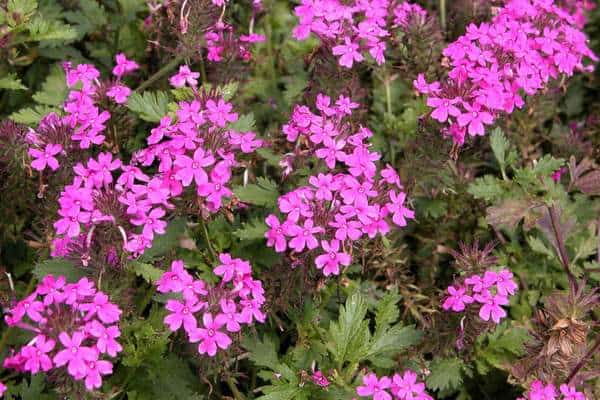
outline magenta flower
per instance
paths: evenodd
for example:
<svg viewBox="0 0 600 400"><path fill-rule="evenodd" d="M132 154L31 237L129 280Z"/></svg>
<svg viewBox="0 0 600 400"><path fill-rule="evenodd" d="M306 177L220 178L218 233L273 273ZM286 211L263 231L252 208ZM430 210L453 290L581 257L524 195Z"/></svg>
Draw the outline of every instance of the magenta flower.
<svg viewBox="0 0 600 400"><path fill-rule="evenodd" d="M179 260L174 260L171 265L171 271L165 272L157 282L158 286L158 291L162 293L173 292L181 292L187 283L192 282L193 278L185 269L183 261Z"/></svg>
<svg viewBox="0 0 600 400"><path fill-rule="evenodd" d="M86 375L87 368L86 365L86 361L97 361L97 355L95 350L89 347L83 346L81 344L85 338L84 334L80 332L74 332L71 336L65 332L61 332L59 336L60 341L64 347L64 350L62 350L55 355L53 359L54 363L59 367L68 364L68 369L69 374L78 379Z"/></svg>
<svg viewBox="0 0 600 400"><path fill-rule="evenodd" d="M374 373L369 373L362 378L363 386L357 386L356 392L359 396L364 397L369 396L373 396L373 400L392 400L392 396L385 390L391 388L391 379L388 377L383 377L379 380Z"/></svg>
<svg viewBox="0 0 600 400"><path fill-rule="evenodd" d="M126 103L131 93L131 89L124 85L114 84L106 93L106 95L114 100L118 104L122 104Z"/></svg>
<svg viewBox="0 0 600 400"><path fill-rule="evenodd" d="M284 228L282 224L280 224L279 219L275 215L271 214L264 220L269 228L265 234L265 238L267 239L267 246L271 247L275 247L276 252L283 252L287 247L287 242L284 233Z"/></svg>
<svg viewBox="0 0 600 400"><path fill-rule="evenodd" d="M114 339L120 337L121 332L117 326L111 326L107 327L96 320L92 320L88 327L88 332L93 336L97 338L96 347L101 353L106 353L112 357L116 357L117 353L122 352L122 346Z"/></svg>
<svg viewBox="0 0 600 400"><path fill-rule="evenodd" d="M118 321L122 312L115 304L111 303L107 295L101 292L99 292L94 295L93 303L81 304L79 307L80 310L86 313L86 318L88 321L91 317L96 316L104 323L111 323Z"/></svg>
<svg viewBox="0 0 600 400"><path fill-rule="evenodd" d="M323 141L324 147L319 149L315 152L316 158L324 159L327 167L331 169L335 168L336 161L343 161L346 157L346 153L342 151L346 144L345 140L340 140L336 141L326 136Z"/></svg>
<svg viewBox="0 0 600 400"><path fill-rule="evenodd" d="M314 384L321 387L326 388L330 385L330 382L328 378L320 371L316 371L311 375L311 379Z"/></svg>
<svg viewBox="0 0 600 400"><path fill-rule="evenodd" d="M321 243L323 249L326 253L319 256L315 259L315 262L317 269L322 269L325 276L335 275L339 275L339 265L349 266L351 262L351 256L342 251L339 251L340 247L340 242L337 240L332 240L329 242L324 239Z"/></svg>
<svg viewBox="0 0 600 400"><path fill-rule="evenodd" d="M444 310L448 310L452 309L453 311L458 312L465 310L465 304L470 304L474 302L474 298L466 294L466 289L463 287L458 287L450 286L446 289L450 295L444 302L442 306Z"/></svg>
<svg viewBox="0 0 600 400"><path fill-rule="evenodd" d="M230 332L237 332L241 330L240 322L244 322L244 318L237 312L237 308L236 303L231 300L221 299L220 301L220 305L222 313L218 314L217 319L220 316L224 316L226 321L226 330Z"/></svg>
<svg viewBox="0 0 600 400"><path fill-rule="evenodd" d="M514 282L513 278L513 274L509 269L504 269L497 274L497 280L496 285L498 294L503 296L514 295L517 289L518 289L518 285Z"/></svg>
<svg viewBox="0 0 600 400"><path fill-rule="evenodd" d="M121 162L118 158L113 160L113 154L106 152L98 154L98 159L97 161L92 158L89 159L87 165L88 169L92 172L91 177L97 186L101 186L104 184L108 184L112 183L113 179L111 172L121 167Z"/></svg>
<svg viewBox="0 0 600 400"><path fill-rule="evenodd" d="M471 106L467 103L462 103L467 111L457 117L457 121L459 126L464 127L468 126L468 132L471 136L480 135L484 135L484 125L489 125L493 123L494 119L492 115L488 112L482 111L480 105Z"/></svg>
<svg viewBox="0 0 600 400"><path fill-rule="evenodd" d="M440 122L446 122L449 115L454 117L458 117L461 113L460 109L454 105L460 102L460 99L456 98L452 99L433 97L427 98L427 105L434 108L434 110L431 115L432 117Z"/></svg>
<svg viewBox="0 0 600 400"><path fill-rule="evenodd" d="M557 394L555 386L551 384L545 385L542 381L536 380L531 384L529 393L528 394L528 400L556 400L558 394Z"/></svg>
<svg viewBox="0 0 600 400"><path fill-rule="evenodd" d="M560 387L560 391L564 397L563 400L586 400L586 398L585 394L578 391L576 389L574 386L570 386L566 384L561 384Z"/></svg>
<svg viewBox="0 0 600 400"><path fill-rule="evenodd" d="M344 39L344 44L339 45L332 47L332 53L337 56L340 56L339 60L339 64L344 67L351 68L354 62L360 62L364 60L364 57L358 52L359 46L358 44L352 42L350 38L346 36Z"/></svg>
<svg viewBox="0 0 600 400"><path fill-rule="evenodd" d="M391 393L399 399L410 400L433 400L425 391L425 384L421 382L417 382L417 374L411 371L405 371L403 375L398 374L394 374L392 378L391 389Z"/></svg>
<svg viewBox="0 0 600 400"><path fill-rule="evenodd" d="M504 296L498 295L493 296L488 293L484 294L479 294L475 295L474 299L479 303L483 304L480 310L479 315L482 320L487 321L491 318L496 324L500 323L501 319L507 316L506 311L500 306L504 305L508 305L508 298Z"/></svg>
<svg viewBox="0 0 600 400"><path fill-rule="evenodd" d="M323 228L319 227L315 227L312 219L306 219L302 227L294 224L287 227L287 231L286 234L292 237L288 245L297 252L301 252L304 248L313 249L318 247L318 241L314 235L323 231Z"/></svg>
<svg viewBox="0 0 600 400"><path fill-rule="evenodd" d="M169 326L169 329L174 332L179 329L182 325L187 333L191 334L197 329L197 320L193 314L201 309L202 305L192 300L187 300L183 303L177 300L168 299L165 309L172 312L164 318L164 323Z"/></svg>
<svg viewBox="0 0 600 400"><path fill-rule="evenodd" d="M232 108L231 104L226 102L222 99L220 99L216 102L211 99L206 102L206 107L208 115L208 119L212 122L219 127L225 127L228 122L234 122L238 119L237 113L231 112Z"/></svg>
<svg viewBox="0 0 600 400"><path fill-rule="evenodd" d="M343 241L348 238L352 240L358 240L362 234L361 227L362 229L362 224L358 221L353 220L349 220L344 216L337 213L334 217L334 221L332 221L328 224L332 227L337 228L335 232L335 238L338 240Z"/></svg>
<svg viewBox="0 0 600 400"><path fill-rule="evenodd" d="M40 370L46 372L50 370L53 366L52 359L46 354L55 348L55 342L51 339L47 340L43 335L37 335L34 340L34 344L23 347L21 351L21 354L25 360L24 369L25 370L35 374Z"/></svg>
<svg viewBox="0 0 600 400"><path fill-rule="evenodd" d="M113 366L111 362L104 360L93 360L86 362L85 383L86 389L90 391L100 388L102 384L102 375L107 375L112 374L113 370Z"/></svg>
<svg viewBox="0 0 600 400"><path fill-rule="evenodd" d="M32 148L27 151L29 155L35 158L31 163L31 167L36 170L40 171L44 170L47 166L54 171L58 169L59 165L58 160L54 156L61 152L63 149L60 144L54 144L49 143L45 147L43 151L38 150Z"/></svg>
<svg viewBox="0 0 600 400"><path fill-rule="evenodd" d="M198 350L199 354L206 354L211 357L215 355L217 351L217 348L226 349L229 347L232 342L228 335L218 330L226 323L226 318L223 316L218 316L213 320L212 314L206 312L203 316L203 324L204 328L199 328L189 334L190 341L193 343L199 341Z"/></svg>
<svg viewBox="0 0 600 400"><path fill-rule="evenodd" d="M187 65L180 66L179 71L176 75L172 76L169 80L170 83L173 87L178 88L185 86L187 82L187 84L192 87L196 87L198 83L197 79L199 78L200 74L197 72L192 72Z"/></svg>
<svg viewBox="0 0 600 400"><path fill-rule="evenodd" d="M415 215L414 211L409 209L403 205L406 199L406 195L404 192L400 192L397 196L395 191L391 190L389 193L389 197L392 202L385 205L389 212L393 214L392 219L395 224L402 227L407 225L407 219L413 219Z"/></svg>
<svg viewBox="0 0 600 400"><path fill-rule="evenodd" d="M120 53L115 56L116 62L116 66L113 68L112 73L119 78L132 72L139 69L139 65L134 61L127 59L124 53Z"/></svg>
<svg viewBox="0 0 600 400"><path fill-rule="evenodd" d="M208 182L208 176L204 168L213 164L215 160L213 156L202 148L200 146L194 153L193 158L183 155L178 155L175 161L175 165L180 168L176 174L177 178L181 179L183 186L189 186L193 180L199 185Z"/></svg>

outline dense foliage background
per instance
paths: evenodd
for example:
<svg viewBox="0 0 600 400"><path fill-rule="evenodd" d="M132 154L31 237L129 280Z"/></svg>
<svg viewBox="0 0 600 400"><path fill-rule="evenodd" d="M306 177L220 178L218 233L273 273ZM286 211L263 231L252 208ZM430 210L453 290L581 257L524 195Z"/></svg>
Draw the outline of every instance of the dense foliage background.
<svg viewBox="0 0 600 400"><path fill-rule="evenodd" d="M291 32L298 22L292 1L265 0L255 9L250 1L229 1L225 9L205 0L0 0L0 159L0 300L4 313L31 293L46 274L63 275L71 282L87 276L122 309L119 341L123 348L100 389L86 392L82 383L65 379L66 374L23 373L7 368L0 371L0 381L7 385L6 399L96 398L101 399L352 399L367 372L389 375L411 369L435 399L517 399L535 379L560 384L577 372L573 383L591 399L600 398L598 339L600 251L600 69L553 81L535 96L528 97L524 107L486 127L486 136L468 137L462 147L440 134L440 125L431 120L425 100L412 86L419 73L438 78L445 71L442 49L463 34L468 23L489 21L499 4L486 0L418 1L429 13L428 21L395 37L381 66L369 60L345 69L331 53L331 45L314 38L296 41ZM191 201L171 212L165 235L155 235L152 247L139 257L119 253L117 263L95 258L83 267L81 260L50 256L60 192L72 179L59 172L32 170L24 136L49 112L60 112L69 91L62 62L93 64L108 78L119 52L138 63L141 69L123 79L134 91L126 105L105 104L112 116L102 150L126 160L144 146L151 129L189 93L169 87L169 79L184 63L200 73L199 84L224 96L240 115L234 129L253 132L268 145L249 155L244 168L232 178L233 203L213 214L200 212ZM405 228L355 244L352 264L338 275L326 277L309 262L298 263L265 245L266 215L278 212L277 198L305 183L313 168L303 164L286 176L281 164L292 150L282 131L297 104L313 107L318 93L348 96L360 106L352 114L352 123L366 125L374 132L371 142L384 161L397 169L415 216ZM253 275L264 286L266 322L252 324L234 336L234 345L212 357L199 354L180 332L172 333L164 323L166 295L156 291L156 283L174 260L183 260L190 273L212 283L217 253L228 253L251 262ZM451 313L442 309L447 287L471 274L505 267L511 270L519 287L499 325L484 323L476 315ZM207 61L205 31L220 16L242 34L252 30L266 38L249 46L250 59L231 57L218 62ZM0 359L31 340L30 331L0 325ZM600 9L590 9L586 29L591 48L600 55ZM317 370L326 377L326 385L314 378ZM186 15L189 26L182 30L180 14Z"/></svg>

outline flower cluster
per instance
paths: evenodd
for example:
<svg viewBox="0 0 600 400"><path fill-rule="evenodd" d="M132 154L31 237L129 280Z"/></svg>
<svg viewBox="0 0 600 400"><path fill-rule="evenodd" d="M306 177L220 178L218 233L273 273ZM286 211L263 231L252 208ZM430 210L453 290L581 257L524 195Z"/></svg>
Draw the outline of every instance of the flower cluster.
<svg viewBox="0 0 600 400"><path fill-rule="evenodd" d="M373 373L369 373L363 377L363 385L357 387L356 392L360 397L372 397L373 400L390 400L394 399L401 400L434 400L431 396L426 393L425 388L425 384L417 380L417 374L407 369L402 375L397 373L391 377L385 376L379 378Z"/></svg>
<svg viewBox="0 0 600 400"><path fill-rule="evenodd" d="M164 322L173 333L183 327L190 343L198 343L198 353L215 356L219 348L225 350L232 344L231 334L240 332L242 325L250 325L255 321L264 322L266 317L261 308L265 301L264 292L261 282L252 278L251 265L245 260L234 258L224 253L219 255L220 264L212 271L221 279L217 285L212 286L200 279L195 279L186 271L183 261L178 260L173 262L170 271L164 273L157 283L158 291L162 293L175 293L181 295L180 299L169 299L165 307L170 313L164 318Z"/></svg>
<svg viewBox="0 0 600 400"><path fill-rule="evenodd" d="M189 87L195 95L193 101L180 101L173 116L165 116L147 138L148 146L136 152L130 165L124 163L107 152L73 166L73 182L64 188L59 199L59 218L54 224L58 236L55 240L55 248L60 247L63 251L55 251L53 255L62 256L69 252L69 241L75 241L78 247L89 247L94 228L97 224L112 224L122 239L124 249L134 254L140 254L151 245L154 235L165 233L167 211L175 207L171 202L184 194L184 190L194 184L194 196L204 214L217 212L221 208L224 199L231 196L232 192L227 186L231 179L233 168L243 165L236 158L237 154L251 153L264 144L253 132L239 132L227 128L229 124L236 121L238 117L231 104L215 93L198 92L197 87L199 74L190 70L188 66L182 66L177 74L169 80L174 87ZM139 167L149 167L158 159L157 173L146 175ZM117 74L122 74L133 66L121 62L115 69ZM55 165L56 161L49 151L43 161L51 166ZM47 116L42 126L51 125L57 116Z"/></svg>
<svg viewBox="0 0 600 400"><path fill-rule="evenodd" d="M294 28L293 37L299 40L305 40L312 33L319 37L324 44L331 46L333 55L338 57L340 66L351 68L355 62L363 62L367 53L380 65L385 62L386 41L391 35L392 30L396 28L406 28L413 17L425 18L426 12L419 5L402 2L395 4L389 0L374 0L342 2L337 0L303 0L299 6L295 7L294 11L299 20L299 24ZM393 11L393 18L387 17L391 6Z"/></svg>
<svg viewBox="0 0 600 400"><path fill-rule="evenodd" d="M373 134L367 127L354 128L348 120L357 104L341 95L334 105L329 97L318 94L316 107L319 114L314 114L305 106L296 106L290 122L283 129L289 142L298 142L296 158L315 157L314 164L328 171L308 177L309 186L301 187L280 197L278 201L279 210L286 216L282 223L275 215L269 215L266 220L269 229L266 233L267 245L275 248L278 253L289 249L298 255L310 256L313 249L318 254L314 261L317 268L322 270L325 276L338 275L341 267L350 265L353 242L365 236L373 238L379 234L384 235L390 231L390 222L402 227L407 225L407 219L414 218L414 212L405 206L406 195L395 170L389 165L379 171L376 162L381 155L370 150L368 140Z"/></svg>
<svg viewBox="0 0 600 400"><path fill-rule="evenodd" d="M112 363L106 360L105 356L114 357L123 349L116 339L121 335L117 324L122 312L115 304L111 303L107 295L95 288L94 283L84 277L76 283L66 283L65 278L47 275L33 293L8 310L5 320L8 325L18 327L32 332L36 335L28 344L22 347L4 360L4 367L34 374L41 371L46 372L66 366L67 373L76 380L84 380L86 389L91 390L99 388L102 384L102 376L112 374Z"/></svg>
<svg viewBox="0 0 600 400"><path fill-rule="evenodd" d="M431 118L447 125L442 132L459 145L463 144L467 133L471 136L484 135L486 125L490 125L503 113L508 114L524 106L523 95L533 95L543 89L550 80L565 76L571 76L577 71L588 71L592 69L583 65L586 58L596 61L596 57L588 47L585 34L577 28L575 19L552 0L510 0L490 23L468 25L466 33L446 48L443 53L451 67L446 80L427 83L422 73L414 82L415 88L421 93L427 95L427 105L432 108Z"/></svg>
<svg viewBox="0 0 600 400"><path fill-rule="evenodd" d="M557 390L556 386L550 383L546 385L542 381L536 380L531 385L529 391L524 394L524 397L519 398L518 400L586 400L586 396L581 392L577 391L575 387L567 384L561 384L559 390Z"/></svg>
<svg viewBox="0 0 600 400"><path fill-rule="evenodd" d="M100 145L104 143L105 137L106 122L111 118L109 111L100 109L97 104L104 98L108 97L118 104L124 104L132 91L120 80L140 67L137 63L127 59L124 54L117 54L116 59L116 64L112 72L116 79L107 83L99 81L100 73L92 64L80 64L74 67L68 62L63 64L66 75L66 82L70 90L64 105L65 116L60 116L55 113L51 113L44 117L36 130L30 131L27 136L30 145L29 154L32 158L31 167L36 170L42 171L48 168L54 171L58 169L60 164L57 157L62 157L77 149L88 149L93 145Z"/></svg>
<svg viewBox="0 0 600 400"><path fill-rule="evenodd" d="M482 320L487 322L491 319L494 323L498 324L502 318L506 317L507 313L502 307L509 304L509 296L514 295L518 287L513 278L513 274L507 268L498 272L491 271L487 271L482 275L473 275L465 279L462 284L450 286L447 289L448 294L442 306L445 311L462 312L471 304L477 304L480 306L478 315Z"/></svg>

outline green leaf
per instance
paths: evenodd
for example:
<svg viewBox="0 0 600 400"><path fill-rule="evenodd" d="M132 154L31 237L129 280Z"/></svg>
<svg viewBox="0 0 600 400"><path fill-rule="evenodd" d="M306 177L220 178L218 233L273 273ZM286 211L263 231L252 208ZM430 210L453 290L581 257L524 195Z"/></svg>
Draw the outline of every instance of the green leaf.
<svg viewBox="0 0 600 400"><path fill-rule="evenodd" d="M416 344L421 340L422 334L420 331L411 326L406 326L396 325L390 328L377 331L370 343L367 352L359 358L371 359L376 357L385 356L388 358L392 358L400 351Z"/></svg>
<svg viewBox="0 0 600 400"><path fill-rule="evenodd" d="M132 93L127 102L127 107L133 112L139 115L140 118L146 121L153 122L159 122L161 118L165 116L168 112L169 96L164 92L160 91L154 92L147 91L142 94L136 93L137 92Z"/></svg>
<svg viewBox="0 0 600 400"><path fill-rule="evenodd" d="M13 90L27 90L27 87L22 84L21 79L17 77L16 73L10 73L0 79L0 89Z"/></svg>
<svg viewBox="0 0 600 400"><path fill-rule="evenodd" d="M238 91L239 83L235 81L228 83L223 86L218 87L218 91L222 96L224 101L230 101Z"/></svg>
<svg viewBox="0 0 600 400"><path fill-rule="evenodd" d="M491 175L487 175L477 179L472 183L468 186L468 192L472 195L477 199L482 199L489 202L494 201L502 197L505 191L502 185L502 181L499 180Z"/></svg>
<svg viewBox="0 0 600 400"><path fill-rule="evenodd" d="M271 369L275 368L277 364L279 364L278 354L279 344L276 338L266 335L264 335L262 340L258 337L245 336L241 345L250 352L249 359L252 361L258 366L265 367Z"/></svg>
<svg viewBox="0 0 600 400"><path fill-rule="evenodd" d="M245 132L254 130L255 125L255 120L253 114L249 113L250 114L245 114L240 116L237 121L229 125L229 129L240 132Z"/></svg>
<svg viewBox="0 0 600 400"><path fill-rule="evenodd" d="M156 283L163 275L164 271L160 269L155 267L151 264L142 262L136 260L128 263L126 269L132 272L141 277L149 283L152 284Z"/></svg>
<svg viewBox="0 0 600 400"><path fill-rule="evenodd" d="M538 176L543 177L548 177L557 170L564 165L565 160L560 158L559 159L555 158L549 154L545 154L541 159L539 159L536 163L532 171Z"/></svg>
<svg viewBox="0 0 600 400"><path fill-rule="evenodd" d="M97 31L101 27L107 24L108 18L104 7L95 0L80 0L78 4L80 10L76 11L69 11L64 14L66 20L75 25L75 27L81 37L89 33Z"/></svg>
<svg viewBox="0 0 600 400"><path fill-rule="evenodd" d="M334 358L341 367L345 361L357 361L361 355L365 353L365 348L369 345L370 335L368 327L368 321L364 320L367 310L367 305L365 300L357 291L346 300L345 306L340 306L339 317L338 321L331 321L329 328L329 341L327 345Z"/></svg>
<svg viewBox="0 0 600 400"><path fill-rule="evenodd" d="M503 176L505 176L506 159L506 154L510 147L510 143L500 128L496 127L498 128L494 129L490 136L490 142L493 153L499 164L502 172Z"/></svg>
<svg viewBox="0 0 600 400"><path fill-rule="evenodd" d="M265 239L264 235L267 230L267 226L263 219L253 219L248 222L243 224L241 228L233 232L233 235L243 241L261 240Z"/></svg>
<svg viewBox="0 0 600 400"><path fill-rule="evenodd" d="M46 275L51 274L56 277L60 276L64 276L68 282L75 282L77 281L86 275L84 270L75 266L74 264L67 260L60 258L53 258L41 262L35 265L33 269L33 273L36 277L39 280L43 279Z"/></svg>
<svg viewBox="0 0 600 400"><path fill-rule="evenodd" d="M17 14L22 18L34 13L38 6L37 0L9 0L7 6L8 13L13 13Z"/></svg>
<svg viewBox="0 0 600 400"><path fill-rule="evenodd" d="M63 69L57 64L51 68L50 72L42 86L41 90L37 92L33 95L33 99L38 103L51 106L58 106L62 104L67 97L68 89L66 83L65 75Z"/></svg>
<svg viewBox="0 0 600 400"><path fill-rule="evenodd" d="M464 365L461 359L455 358L448 358L446 359L439 359L432 362L430 368L430 373L426 380L427 387L432 390L442 390L440 391L454 390L458 389L463 382L462 371Z"/></svg>
<svg viewBox="0 0 600 400"><path fill-rule="evenodd" d="M171 221L168 226L165 234L161 235L157 235L156 234L151 247L147 249L139 259L142 261L148 261L154 258L162 256L173 249L179 244L179 240L182 235L184 235L186 228L186 220L182 218L178 218Z"/></svg>
<svg viewBox="0 0 600 400"><path fill-rule="evenodd" d="M24 108L11 114L9 117L12 120L16 122L25 124L30 126L37 125L41 119L49 113L59 111L57 108L48 106L41 105L37 105L32 108Z"/></svg>
<svg viewBox="0 0 600 400"><path fill-rule="evenodd" d="M258 400L292 400L297 399L298 394L304 390L296 385L291 385L287 384L289 385L270 386L259 388L266 394L255 399Z"/></svg>
<svg viewBox="0 0 600 400"><path fill-rule="evenodd" d="M401 298L396 287L392 290L388 291L382 299L378 301L375 313L376 321L376 325L377 329L383 329L387 327L396 321L399 317L400 312L397 304Z"/></svg>
<svg viewBox="0 0 600 400"><path fill-rule="evenodd" d="M249 184L245 186L239 186L233 189L234 194L243 202L255 205L269 207L275 207L279 194L276 183L275 183L267 178L261 177L257 177L257 184Z"/></svg>
<svg viewBox="0 0 600 400"><path fill-rule="evenodd" d="M55 47L58 43L55 41L60 41L60 45L63 45L77 38L77 33L75 29L57 20L48 20L41 16L37 16L32 19L29 25L30 36L29 37L29 41L50 42L54 42L56 43L44 43Z"/></svg>

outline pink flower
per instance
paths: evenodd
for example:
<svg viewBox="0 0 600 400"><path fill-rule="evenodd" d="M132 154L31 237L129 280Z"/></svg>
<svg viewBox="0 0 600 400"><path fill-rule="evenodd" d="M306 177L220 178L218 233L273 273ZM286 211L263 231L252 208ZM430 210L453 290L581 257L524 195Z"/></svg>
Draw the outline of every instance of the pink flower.
<svg viewBox="0 0 600 400"><path fill-rule="evenodd" d="M213 164L215 160L213 156L200 147L194 152L193 158L183 155L176 156L175 165L180 168L175 175L182 181L183 186L189 186L193 180L199 185L208 182L208 176L204 169L204 168Z"/></svg>
<svg viewBox="0 0 600 400"><path fill-rule="evenodd" d="M226 318L222 316L218 316L213 320L212 314L206 312L203 316L203 324L204 328L199 328L188 335L192 343L200 341L198 348L199 354L206 354L211 357L215 355L217 351L217 348L226 349L229 347L232 342L228 335L218 330L226 323Z"/></svg>
<svg viewBox="0 0 600 400"><path fill-rule="evenodd" d="M312 219L308 219L304 221L303 227L294 224L287 227L287 231L286 234L292 237L288 245L297 252L301 252L306 246L309 250L318 247L318 241L314 235L323 231L323 228L319 227L315 227Z"/></svg>
<svg viewBox="0 0 600 400"><path fill-rule="evenodd" d="M42 151L35 149L29 149L28 154L36 159L31 162L31 167L36 170L40 171L44 170L47 166L54 171L58 169L59 165L58 160L54 156L61 152L63 149L60 144L52 144L50 143L45 146L44 151Z"/></svg>
<svg viewBox="0 0 600 400"><path fill-rule="evenodd" d="M33 345L22 347L21 354L25 360L24 370L35 374L40 370L45 372L50 370L54 366L50 357L46 354L55 348L55 344L54 340L47 340L42 334L35 337Z"/></svg>
<svg viewBox="0 0 600 400"><path fill-rule="evenodd" d="M455 288L454 286L450 286L446 289L450 295L444 302L442 306L444 310L448 310L452 309L453 311L458 312L465 310L465 304L470 304L474 302L474 298L466 294L466 288L462 287Z"/></svg>
<svg viewBox="0 0 600 400"><path fill-rule="evenodd" d="M468 132L471 136L480 135L484 135L484 124L488 125L492 124L494 119L492 115L486 111L482 111L480 105L471 106L467 103L463 103L463 104L467 112L461 114L457 117L457 121L459 126L464 127L468 126Z"/></svg>
<svg viewBox="0 0 600 400"><path fill-rule="evenodd" d="M330 382L326 376L320 371L316 371L311 375L311 379L315 385L326 388L330 385Z"/></svg>
<svg viewBox="0 0 600 400"><path fill-rule="evenodd" d="M89 159L87 164L88 168L91 172L91 176L96 186L101 186L104 184L110 184L113 180L112 173L110 172L120 168L122 164L119 159L113 159L113 154L106 152L98 154L98 160L91 158Z"/></svg>
<svg viewBox="0 0 600 400"><path fill-rule="evenodd" d="M91 360L86 362L85 383L86 389L90 391L100 388L102 384L102 375L107 375L112 374L113 370L113 366L111 362L103 360Z"/></svg>
<svg viewBox="0 0 600 400"><path fill-rule="evenodd" d="M560 384L560 391L563 395L564 396L563 400L586 400L586 396L582 393L576 390L575 386L570 386L566 384L562 384L561 386Z"/></svg>
<svg viewBox="0 0 600 400"><path fill-rule="evenodd" d="M509 304L508 298L504 296L498 295L493 296L488 293L486 294L478 294L474 297L477 302L483 304L480 310L479 315L482 320L487 321L491 318L497 325L502 318L506 317L507 313L501 306Z"/></svg>
<svg viewBox="0 0 600 400"><path fill-rule="evenodd" d="M65 332L61 332L59 336L60 341L64 347L64 350L59 351L53 358L54 363L59 367L68 363L68 370L69 374L78 379L86 375L87 368L86 361L96 361L97 357L96 352L91 347L81 346L81 344L85 338L84 334L80 332L74 332L71 336Z"/></svg>
<svg viewBox="0 0 600 400"><path fill-rule="evenodd" d="M106 92L107 96L114 99L117 104L122 104L126 103L132 91L127 86L115 84Z"/></svg>
<svg viewBox="0 0 600 400"><path fill-rule="evenodd" d="M119 78L132 72L139 69L139 65L135 61L129 60L126 57L124 53L120 53L115 56L116 62L116 66L113 68L112 73Z"/></svg>
<svg viewBox="0 0 600 400"><path fill-rule="evenodd" d="M2 397L7 389L7 387L4 383L0 382L0 397Z"/></svg>
<svg viewBox="0 0 600 400"><path fill-rule="evenodd" d="M342 251L340 253L340 242L337 240L332 240L329 242L324 239L321 243L323 249L326 253L319 256L315 259L315 262L317 269L323 269L324 276L339 275L339 265L349 266L351 262L351 256Z"/></svg>
<svg viewBox="0 0 600 400"><path fill-rule="evenodd" d="M351 68L354 62L359 62L364 60L364 57L358 52L359 46L358 44L352 42L350 38L346 36L344 39L344 44L339 45L332 47L332 53L337 56L340 56L339 60L339 64L344 67Z"/></svg>
<svg viewBox="0 0 600 400"><path fill-rule="evenodd" d="M514 295L517 289L518 289L518 285L514 282L513 278L513 274L508 269L504 269L498 273L496 285L498 294L503 296Z"/></svg>
<svg viewBox="0 0 600 400"><path fill-rule="evenodd" d="M172 313L164 317L164 323L169 326L169 329L174 332L179 329L182 325L187 333L191 334L197 329L197 320L193 314L201 309L202 305L192 300L188 300L183 303L177 300L168 300L165 308Z"/></svg>
<svg viewBox="0 0 600 400"><path fill-rule="evenodd" d="M231 112L232 108L231 104L226 102L222 99L220 99L216 102L211 99L206 102L206 107L208 115L208 119L212 122L219 127L225 127L228 122L235 122L238 117L235 112Z"/></svg>
<svg viewBox="0 0 600 400"><path fill-rule="evenodd" d="M392 378L391 393L399 399L408 400L433 400L425 391L425 384L421 382L417 382L417 374L411 371L405 371L403 375L395 374Z"/></svg>
<svg viewBox="0 0 600 400"><path fill-rule="evenodd" d="M162 293L173 292L182 292L184 285L193 280L192 276L186 271L184 265L183 261L179 260L174 260L171 265L171 271L165 272L157 282L158 286L158 291Z"/></svg>
<svg viewBox="0 0 600 400"><path fill-rule="evenodd" d="M460 100L456 98L452 99L433 97L427 98L427 105L431 107L435 108L431 115L432 117L440 122L445 122L448 118L449 114L454 117L458 117L462 112L455 106Z"/></svg>
<svg viewBox="0 0 600 400"><path fill-rule="evenodd" d="M284 252L287 246L287 242L284 233L284 229L282 224L280 224L279 219L275 215L271 214L266 218L265 222L269 228L265 234L265 238L267 239L267 246L271 247L275 247L276 252Z"/></svg>
<svg viewBox="0 0 600 400"><path fill-rule="evenodd" d="M324 147L319 149L315 152L317 158L324 159L328 168L333 169L335 166L337 160L342 161L345 159L346 155L342 150L345 147L346 143L344 140L340 140L336 141L326 136L323 141Z"/></svg>
<svg viewBox="0 0 600 400"><path fill-rule="evenodd" d="M230 300L225 299L221 299L219 303L222 311L222 313L218 314L217 319L220 316L224 316L226 321L226 327L227 331L232 332L237 332L241 330L240 322L244 322L244 318L237 312L237 308L236 303Z"/></svg>
<svg viewBox="0 0 600 400"><path fill-rule="evenodd" d="M110 302L108 296L101 292L99 292L94 295L93 303L81 304L79 307L80 310L86 313L86 319L89 319L95 315L104 323L112 323L119 320L122 311L114 304Z"/></svg>
<svg viewBox="0 0 600 400"><path fill-rule="evenodd" d="M112 357L116 357L117 353L122 352L122 347L115 339L119 337L121 333L117 326L111 326L107 327L94 319L88 327L88 330L91 335L97 338L96 347L101 353L106 353Z"/></svg>
<svg viewBox="0 0 600 400"><path fill-rule="evenodd" d="M537 380L531 384L530 389L528 396L528 400L556 400L557 394L555 386L551 384L545 385L541 381Z"/></svg>
<svg viewBox="0 0 600 400"><path fill-rule="evenodd" d="M359 396L364 397L369 396L373 396L373 400L392 400L392 396L385 390L391 388L391 379L388 377L383 377L379 380L373 372L364 376L362 380L363 382L363 386L357 386L356 392Z"/></svg>
<svg viewBox="0 0 600 400"><path fill-rule="evenodd" d="M392 189L389 193L389 197L392 202L385 205L389 212L393 214L392 219L395 224L402 227L407 225L407 219L413 219L415 215L413 211L404 206L404 203L406 199L406 195L404 192L400 192L397 196L395 191Z"/></svg>
<svg viewBox="0 0 600 400"><path fill-rule="evenodd" d="M176 75L172 76L169 80L170 83L173 87L178 88L185 86L187 82L187 84L192 87L195 87L198 83L197 79L199 78L200 74L196 72L192 72L187 65L183 65L179 67L179 71Z"/></svg>

